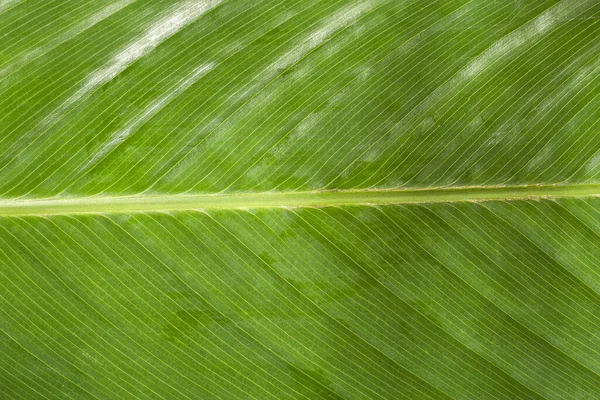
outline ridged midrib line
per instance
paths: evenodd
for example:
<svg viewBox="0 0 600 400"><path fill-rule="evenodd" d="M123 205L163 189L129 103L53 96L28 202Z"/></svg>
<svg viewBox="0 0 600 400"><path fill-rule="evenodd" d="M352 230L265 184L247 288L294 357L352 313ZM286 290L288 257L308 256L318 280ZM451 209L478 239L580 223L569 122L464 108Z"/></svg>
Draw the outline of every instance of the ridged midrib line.
<svg viewBox="0 0 600 400"><path fill-rule="evenodd" d="M338 206L351 205L387 205L398 204L471 202L509 200L526 200L548 198L600 196L600 184L587 184L585 185L542 185L487 187L429 188L421 189L359 190L322 191L306 192L278 192L182 195L144 195L105 197L78 197L43 199L8 199L0 200L0 216L55 215L109 213L133 213L138 212L216 209L293 208Z"/></svg>

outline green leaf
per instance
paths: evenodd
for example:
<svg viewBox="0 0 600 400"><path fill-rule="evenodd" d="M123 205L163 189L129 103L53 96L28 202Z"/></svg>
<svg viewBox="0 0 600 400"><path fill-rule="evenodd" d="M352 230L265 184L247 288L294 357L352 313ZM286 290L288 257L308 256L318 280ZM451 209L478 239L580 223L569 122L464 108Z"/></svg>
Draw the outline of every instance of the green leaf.
<svg viewBox="0 0 600 400"><path fill-rule="evenodd" d="M0 0L0 397L12 399L265 398L386 399L600 399L600 98L600 2L596 0L401 0L151 0Z"/></svg>

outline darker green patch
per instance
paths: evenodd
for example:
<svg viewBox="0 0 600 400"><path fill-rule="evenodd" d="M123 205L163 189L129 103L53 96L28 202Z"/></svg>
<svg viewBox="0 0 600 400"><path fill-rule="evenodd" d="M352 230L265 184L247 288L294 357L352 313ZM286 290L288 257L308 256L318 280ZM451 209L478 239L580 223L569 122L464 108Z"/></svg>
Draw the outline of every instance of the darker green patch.
<svg viewBox="0 0 600 400"><path fill-rule="evenodd" d="M315 398L331 400L342 400L346 398L338 393L331 387L331 381L325 377L321 371L316 371L303 368L294 365L290 363L286 363L290 371L295 383L295 389L302 394L310 398Z"/></svg>
<svg viewBox="0 0 600 400"><path fill-rule="evenodd" d="M277 69L279 70L278 71L279 76L283 78L289 75L295 71L296 67L294 66L289 66L291 67Z"/></svg>
<svg viewBox="0 0 600 400"><path fill-rule="evenodd" d="M434 309L432 301L415 300L409 302L409 305L432 322L441 326L442 324L437 315L437 311Z"/></svg>
<svg viewBox="0 0 600 400"><path fill-rule="evenodd" d="M171 299L183 299L196 296L195 295L195 294L191 292L185 291L170 291L172 292L167 292L166 295Z"/></svg>
<svg viewBox="0 0 600 400"><path fill-rule="evenodd" d="M360 276L356 276L351 280L341 276L326 280L312 280L308 281L290 280L288 281L300 292L316 304L321 304L332 303L356 296L362 296L365 292L369 292L381 285L377 279L363 272Z"/></svg>
<svg viewBox="0 0 600 400"><path fill-rule="evenodd" d="M207 310L197 310L179 310L174 312L168 319L168 323L163 326L162 330L164 338L168 341L177 344L181 343L184 338L196 334L203 334L214 325L223 325L228 322L228 318L215 311Z"/></svg>
<svg viewBox="0 0 600 400"><path fill-rule="evenodd" d="M259 257L262 262L267 266L271 268L273 268L275 263L278 260L269 255L269 253L265 251L263 251L263 252L259 254Z"/></svg>
<svg viewBox="0 0 600 400"><path fill-rule="evenodd" d="M354 282L352 286L354 290L359 291L369 291L376 287L380 286L379 280L367 273L360 271L361 273L359 277Z"/></svg>

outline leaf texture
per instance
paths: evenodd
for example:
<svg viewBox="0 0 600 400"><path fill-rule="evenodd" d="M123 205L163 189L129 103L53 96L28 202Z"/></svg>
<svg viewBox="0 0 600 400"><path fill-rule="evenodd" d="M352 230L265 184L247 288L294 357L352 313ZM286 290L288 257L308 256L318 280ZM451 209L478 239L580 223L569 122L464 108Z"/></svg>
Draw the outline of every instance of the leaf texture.
<svg viewBox="0 0 600 400"><path fill-rule="evenodd" d="M600 397L600 219L599 60L600 1L595 0L520 0L516 2L472 0L325 0L321 1L151 0L0 0L0 397L14 399L276 398L375 399L591 399Z"/></svg>

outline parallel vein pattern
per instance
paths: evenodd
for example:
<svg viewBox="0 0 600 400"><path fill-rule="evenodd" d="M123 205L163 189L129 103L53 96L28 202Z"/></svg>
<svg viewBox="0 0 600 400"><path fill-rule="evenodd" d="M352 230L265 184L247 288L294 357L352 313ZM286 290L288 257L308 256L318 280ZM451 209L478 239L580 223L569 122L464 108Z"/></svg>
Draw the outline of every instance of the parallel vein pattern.
<svg viewBox="0 0 600 400"><path fill-rule="evenodd" d="M598 42L597 21L600 4L594 0L502 2L476 1L421 1L347 0L312 2L271 1L243 2L197 0L105 3L65 2L25 2L0 14L0 36L3 43L0 84L0 195L7 197L105 194L242 192L246 191L389 188L404 187L544 184L597 182L597 113ZM43 19L61 12L75 22L61 30ZM24 31L25 20L36 26Z"/></svg>
<svg viewBox="0 0 600 400"><path fill-rule="evenodd" d="M255 0L0 0L0 399L600 399L600 94L600 1L596 0Z"/></svg>
<svg viewBox="0 0 600 400"><path fill-rule="evenodd" d="M326 208L316 209L159 213L113 216L5 217L0 225L2 304L2 391L49 397L238 397L269 398L592 398L600 394L598 320L600 313L598 270L591 267L600 255L596 233L588 215L600 212L599 200L564 200L554 201Z"/></svg>

